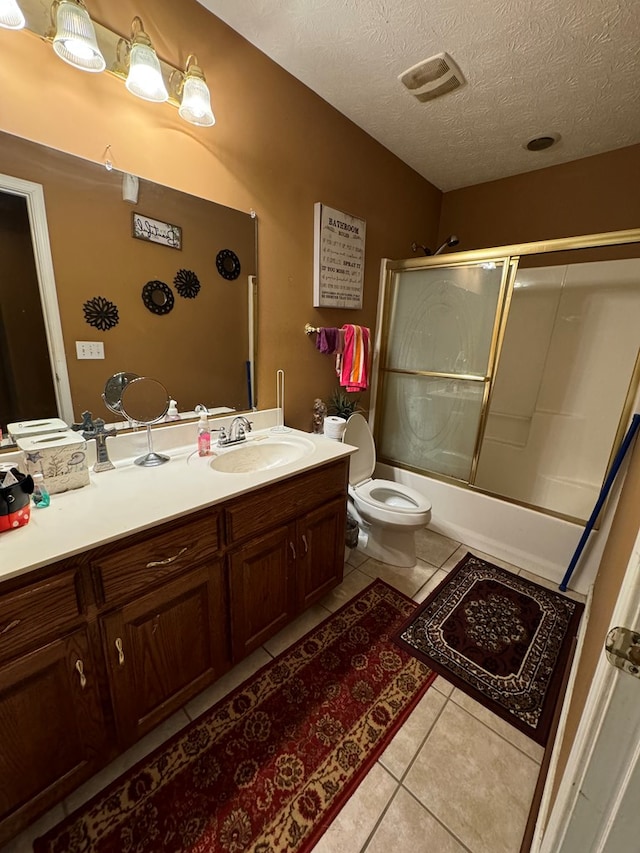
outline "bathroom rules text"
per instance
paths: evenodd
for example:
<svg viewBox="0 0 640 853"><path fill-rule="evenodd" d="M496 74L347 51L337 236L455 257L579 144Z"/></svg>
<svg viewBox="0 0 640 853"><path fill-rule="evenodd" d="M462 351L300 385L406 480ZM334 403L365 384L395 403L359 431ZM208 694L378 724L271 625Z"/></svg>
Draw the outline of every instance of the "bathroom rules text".
<svg viewBox="0 0 640 853"><path fill-rule="evenodd" d="M336 307L348 309L362 309L364 269L366 221L337 210L318 202L314 206L314 307Z"/></svg>

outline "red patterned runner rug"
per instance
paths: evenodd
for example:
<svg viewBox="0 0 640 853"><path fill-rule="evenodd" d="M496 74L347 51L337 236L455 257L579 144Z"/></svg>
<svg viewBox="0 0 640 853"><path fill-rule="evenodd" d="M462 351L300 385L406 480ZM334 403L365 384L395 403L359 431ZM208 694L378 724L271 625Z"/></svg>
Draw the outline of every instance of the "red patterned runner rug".
<svg viewBox="0 0 640 853"><path fill-rule="evenodd" d="M35 853L216 853L310 851L436 676L428 667L392 642L391 636L415 609L415 603L378 579L364 591L116 781L35 843Z"/></svg>

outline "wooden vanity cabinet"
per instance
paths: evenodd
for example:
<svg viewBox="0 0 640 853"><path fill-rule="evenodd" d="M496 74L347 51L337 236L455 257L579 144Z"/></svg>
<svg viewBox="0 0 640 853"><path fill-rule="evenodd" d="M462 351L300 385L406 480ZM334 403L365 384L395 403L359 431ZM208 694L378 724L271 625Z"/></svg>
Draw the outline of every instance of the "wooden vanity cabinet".
<svg viewBox="0 0 640 853"><path fill-rule="evenodd" d="M233 660L237 662L260 646L293 619L296 611L295 589L292 581L294 568L293 551L294 527L285 525L265 535L251 539L244 545L231 551L229 555L229 578L232 652Z"/></svg>
<svg viewBox="0 0 640 853"><path fill-rule="evenodd" d="M100 674L80 598L78 572L59 564L60 574L27 584L21 588L0 595L0 843L13 835L37 815L59 801L104 764L106 733L99 686Z"/></svg>
<svg viewBox="0 0 640 853"><path fill-rule="evenodd" d="M344 566L344 553L346 518L346 499L342 496L307 514L297 522L297 547L296 552L298 559L296 591L297 589L297 611L301 612L318 601L342 581Z"/></svg>
<svg viewBox="0 0 640 853"><path fill-rule="evenodd" d="M348 459L341 459L180 519L172 521L0 584L0 846L225 672L339 583L343 572Z"/></svg>
<svg viewBox="0 0 640 853"><path fill-rule="evenodd" d="M236 547L230 547L228 554L232 654L235 663L268 640L303 610L318 600L341 581L343 575L346 514L346 487L348 472L348 460L341 461L266 488L256 494L236 499L225 508L227 543L242 542ZM265 529L261 535L251 535Z"/></svg>
<svg viewBox="0 0 640 853"><path fill-rule="evenodd" d="M91 561L91 571L100 613L99 620L118 743L123 748L136 741L230 668L227 598L219 530L219 511L213 510L182 522L174 522L159 533L154 531L130 540L128 546L100 550Z"/></svg>

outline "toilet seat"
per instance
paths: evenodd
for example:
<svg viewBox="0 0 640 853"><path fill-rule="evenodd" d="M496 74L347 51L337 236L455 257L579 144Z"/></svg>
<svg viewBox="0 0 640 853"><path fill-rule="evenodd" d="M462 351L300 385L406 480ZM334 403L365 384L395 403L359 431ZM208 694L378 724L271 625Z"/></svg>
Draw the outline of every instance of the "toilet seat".
<svg viewBox="0 0 640 853"><path fill-rule="evenodd" d="M359 447L357 452L351 455L349 473L350 491L357 507L365 514L371 515L377 520L391 524L423 527L428 523L431 506L430 501L418 491L406 485L382 479L372 479L376 461L375 446L372 434L366 421L361 414L357 413L349 417L343 436L343 442Z"/></svg>

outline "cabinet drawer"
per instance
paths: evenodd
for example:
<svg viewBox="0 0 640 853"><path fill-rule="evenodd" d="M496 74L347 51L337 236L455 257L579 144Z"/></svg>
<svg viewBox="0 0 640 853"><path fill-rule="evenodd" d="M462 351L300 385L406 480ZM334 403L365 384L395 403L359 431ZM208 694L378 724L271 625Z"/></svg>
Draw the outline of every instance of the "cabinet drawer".
<svg viewBox="0 0 640 853"><path fill-rule="evenodd" d="M6 660L53 637L58 637L72 626L77 625L81 615L81 609L76 589L76 571L65 571L60 574L37 582L5 595L0 595L0 660Z"/></svg>
<svg viewBox="0 0 640 853"><path fill-rule="evenodd" d="M142 590L167 578L172 578L202 561L217 556L220 550L219 523L219 513L211 513L207 517L185 523L173 524L170 529L163 528L164 532L148 531L146 537L138 536L133 544L116 546L110 551L103 549L91 559L91 572L98 605L109 605L130 599Z"/></svg>
<svg viewBox="0 0 640 853"><path fill-rule="evenodd" d="M288 521L310 510L322 505L332 498L346 493L348 477L348 458L313 471L302 474L234 500L228 504L225 510L225 520L228 545Z"/></svg>

